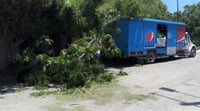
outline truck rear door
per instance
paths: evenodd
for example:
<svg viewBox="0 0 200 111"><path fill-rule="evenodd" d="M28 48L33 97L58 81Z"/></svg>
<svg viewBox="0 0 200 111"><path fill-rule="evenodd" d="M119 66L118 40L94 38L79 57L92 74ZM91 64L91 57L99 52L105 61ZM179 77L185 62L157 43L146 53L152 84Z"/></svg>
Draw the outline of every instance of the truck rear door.
<svg viewBox="0 0 200 111"><path fill-rule="evenodd" d="M168 36L167 41L167 55L175 55L176 53L176 35L177 31L176 33L177 29L177 26L175 25L168 25L168 34L167 38Z"/></svg>

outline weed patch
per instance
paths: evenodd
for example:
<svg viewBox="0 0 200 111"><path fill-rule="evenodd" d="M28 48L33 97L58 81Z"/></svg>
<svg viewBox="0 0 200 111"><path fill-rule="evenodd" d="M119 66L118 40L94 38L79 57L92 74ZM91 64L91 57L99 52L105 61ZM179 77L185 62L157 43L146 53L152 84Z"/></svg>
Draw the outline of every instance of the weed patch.
<svg viewBox="0 0 200 111"><path fill-rule="evenodd" d="M36 97L45 96L59 93L59 91L38 91L40 92L31 93L31 96Z"/></svg>
<svg viewBox="0 0 200 111"><path fill-rule="evenodd" d="M89 103L86 102L92 102L89 104L93 104L98 106L102 106L106 105L110 103L121 102L124 104L131 104L135 101L155 100L155 97L151 95L147 95L135 93L127 87L122 85L118 84L114 81L114 82L102 84L94 83L89 86L91 87L84 87L66 90L62 91L54 92L42 92L31 94L36 97L44 95L54 94L56 98L56 101L60 103L59 104L57 103L53 105L47 106L45 106L45 110L46 109L49 111L86 111L85 107L88 107L84 105ZM68 106L64 108L62 106Z"/></svg>
<svg viewBox="0 0 200 111"><path fill-rule="evenodd" d="M123 100L127 103L134 101L138 101L151 100L155 99L154 96L149 95L137 94L132 93L130 89L129 88L118 84L114 82L110 83L104 84L94 84L90 86L92 87L86 88L79 88L63 92L56 95L57 100L60 101L65 101L69 102L80 101L93 100L95 105L104 105L111 102L119 101L123 101Z"/></svg>
<svg viewBox="0 0 200 111"><path fill-rule="evenodd" d="M24 91L28 89L27 87L21 87L16 89L15 88L15 92L19 93Z"/></svg>
<svg viewBox="0 0 200 111"><path fill-rule="evenodd" d="M125 72L121 71L118 73L117 72L117 76L125 76L129 75Z"/></svg>
<svg viewBox="0 0 200 111"><path fill-rule="evenodd" d="M134 101L138 101L151 100L155 100L155 97L151 95L135 94L133 94L129 92L125 92L127 93L124 93L122 97L123 97L125 105L126 104L128 104Z"/></svg>

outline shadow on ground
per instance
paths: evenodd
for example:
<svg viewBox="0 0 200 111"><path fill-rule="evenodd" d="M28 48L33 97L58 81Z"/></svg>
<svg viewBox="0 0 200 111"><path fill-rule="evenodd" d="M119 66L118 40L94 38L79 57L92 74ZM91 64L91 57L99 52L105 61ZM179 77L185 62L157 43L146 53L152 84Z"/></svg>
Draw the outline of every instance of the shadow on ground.
<svg viewBox="0 0 200 111"><path fill-rule="evenodd" d="M14 84L1 85L0 88L0 93L3 94L14 93L17 91L15 90L23 86L22 84L18 84L14 83L16 84L12 83Z"/></svg>
<svg viewBox="0 0 200 111"><path fill-rule="evenodd" d="M2 94L11 93L15 92L15 89L21 87L22 84L18 84L17 81L17 79L18 75L13 73L8 72L6 73L1 74L0 83L0 93Z"/></svg>
<svg viewBox="0 0 200 111"><path fill-rule="evenodd" d="M133 58L127 58L129 59L121 58L115 58L111 60L105 60L104 58L103 62L106 66L107 67L112 67L120 69L126 67L136 67L144 65L152 65L150 64L144 64L146 63L142 64L139 64L137 59ZM156 64L170 62L179 60L185 58L183 57L176 57L172 58L166 58L158 59L155 61L156 62L151 64Z"/></svg>
<svg viewBox="0 0 200 111"><path fill-rule="evenodd" d="M187 106L194 106L200 108L200 101L196 102L187 102L183 100L174 98L174 97L167 96L162 94L156 93L152 93L150 94L154 95L167 99L174 101L179 102L180 105ZM200 98L200 97L195 95L191 94L176 90L176 89L169 88L165 87L158 88L161 90L164 91L171 93L173 93L186 96L196 98Z"/></svg>

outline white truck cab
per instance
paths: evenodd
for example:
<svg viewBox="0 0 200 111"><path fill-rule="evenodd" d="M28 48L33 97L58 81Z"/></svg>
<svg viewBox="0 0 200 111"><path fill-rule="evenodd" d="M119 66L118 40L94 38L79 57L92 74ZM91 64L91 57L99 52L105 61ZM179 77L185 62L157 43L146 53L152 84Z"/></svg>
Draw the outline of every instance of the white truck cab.
<svg viewBox="0 0 200 111"><path fill-rule="evenodd" d="M185 56L194 57L196 56L196 48L197 48L195 44L193 44L190 38L190 36L188 32L186 32L185 35L185 45L186 43L184 50Z"/></svg>

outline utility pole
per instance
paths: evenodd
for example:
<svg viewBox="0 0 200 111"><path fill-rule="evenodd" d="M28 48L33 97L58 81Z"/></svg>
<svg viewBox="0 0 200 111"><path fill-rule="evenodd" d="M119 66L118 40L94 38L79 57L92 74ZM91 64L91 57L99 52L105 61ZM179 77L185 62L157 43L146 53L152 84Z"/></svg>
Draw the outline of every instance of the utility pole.
<svg viewBox="0 0 200 111"><path fill-rule="evenodd" d="M179 22L179 1L177 0L177 22Z"/></svg>

